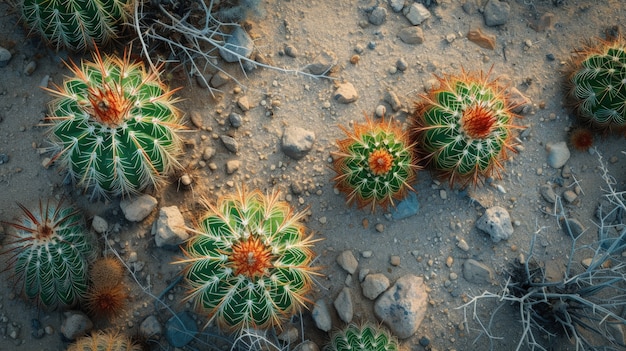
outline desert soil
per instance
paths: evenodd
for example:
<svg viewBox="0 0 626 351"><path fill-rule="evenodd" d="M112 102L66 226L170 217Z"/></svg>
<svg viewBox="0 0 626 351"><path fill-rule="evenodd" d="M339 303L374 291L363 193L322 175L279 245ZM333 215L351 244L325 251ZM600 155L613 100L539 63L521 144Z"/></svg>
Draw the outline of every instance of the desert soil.
<svg viewBox="0 0 626 351"><path fill-rule="evenodd" d="M480 11L465 12L457 0L437 0L428 8L433 16L420 25L425 36L422 44L409 45L397 38L400 30L411 25L402 13L394 13L384 0L380 5L387 9L386 21L380 25L368 24L366 9L376 4L372 1L291 0L261 2L248 16L257 49L275 66L301 70L323 51L331 51L337 56L337 66L330 78L316 79L272 69L257 69L243 76L238 64L219 64L242 84L228 83L213 95L179 70L168 75L170 87L182 86L179 106L187 117L196 112L202 116L202 129L185 120L188 130L181 134L186 144L185 171L194 181L186 188L173 175L170 186L150 194L158 199L158 207L178 205L190 227L201 212L201 199L212 201L241 185L266 191L279 190L297 211L308 211L306 225L321 240L315 247L321 274L310 298L332 301L347 283L354 301L354 322L375 321L372 302L362 296L357 276L347 281L347 273L336 264L337 255L350 249L359 261L358 269L386 275L392 282L406 274L422 275L429 289L429 306L424 320L415 335L402 341L408 350L423 350L419 339L429 338L431 350L488 350L486 338L475 340L477 325L464 326L463 312L456 307L485 290L496 292L504 282L506 265L528 251L531 237L540 227L536 256L559 274L571 243L554 218L552 207L539 193L540 186L561 178L562 170L548 166L546 143L564 141L575 117L564 105L562 69L574 50L581 47L584 39L603 37L606 27L623 23L626 7L620 0L580 1L510 0L510 16L506 24L487 28ZM459 73L462 69L489 71L504 78L532 101L518 122L528 129L520 136L521 148L506 163L502 178L471 190L472 203L464 192L434 179L427 171L420 171L414 186L420 206L418 214L402 220L392 220L383 210L371 213L344 205L345 197L334 190L329 159L342 132L337 126L364 121L364 115L373 115L377 105L385 105L388 117L406 123L419 94L432 84L435 75ZM18 12L7 1L0 2L0 44L14 54L7 66L0 69L0 153L9 157L0 167L0 220L11 221L19 214L18 202L32 208L40 198L67 196L84 211L89 224L95 214L109 222L109 243L126 260L135 252L138 260L132 264L137 280L126 278L132 292L124 313L110 321L96 321L96 329L113 328L129 335L137 335L140 322L155 313L163 325L170 316L166 310L155 311L152 295L159 295L178 275L182 266L169 264L182 253L156 247L150 230L158 210L140 223L127 222L119 208L119 199L95 201L63 181L63 174L54 167L43 167L46 128L41 126L51 97L39 87L44 82L60 84L69 72L61 59L82 57L48 49L18 24ZM0 297L0 350L63 350L68 344L59 336L64 311L45 311L20 298L4 271ZM574 178L582 191L565 209L594 234L593 215L603 187L597 155L573 150L566 166L572 174L556 193L575 188ZM510 240L496 243L473 225L487 207L496 205L507 208L516 226ZM302 160L292 160L281 151L280 140L285 126L301 126L316 133L314 148ZM609 170L623 189L625 160L623 138L609 137L596 139L595 146L609 163ZM514 350L521 327L512 310L497 321L493 333L503 338L496 343L498 350ZM463 278L462 263L471 257L497 272L492 284L471 282ZM360 96L354 103L342 104L332 98L336 83L351 82ZM477 28L496 37L495 50L482 48L465 38L469 30ZM163 297L175 312L189 309L182 283ZM303 312L304 336L323 346L329 335L316 329L308 312ZM222 145L219 135L232 135L240 145L236 155ZM51 332L38 339L30 335L34 318ZM383 99L389 90L398 96L403 106L396 112ZM538 32L534 24L547 13L554 14L552 26ZM243 125L235 130L227 120L230 111L243 114ZM227 175L224 164L231 159L242 162L237 172ZM206 147L216 148L217 153L207 164L199 162ZM244 95L253 107L243 113L236 103ZM298 50L295 57L280 54L287 44ZM567 341L555 344L555 349L566 350L574 347ZM169 349L164 340L151 344L151 349ZM408 64L405 72L395 69L399 58ZM37 63L33 72L24 73L29 62ZM456 246L462 239L469 245L466 251ZM333 311L333 327L343 325ZM202 334L193 346L202 350ZM360 58L357 63L349 62L358 50ZM391 256L399 256L399 264L391 265ZM204 325L204 315L197 314L198 325ZM273 99L280 102L268 114Z"/></svg>

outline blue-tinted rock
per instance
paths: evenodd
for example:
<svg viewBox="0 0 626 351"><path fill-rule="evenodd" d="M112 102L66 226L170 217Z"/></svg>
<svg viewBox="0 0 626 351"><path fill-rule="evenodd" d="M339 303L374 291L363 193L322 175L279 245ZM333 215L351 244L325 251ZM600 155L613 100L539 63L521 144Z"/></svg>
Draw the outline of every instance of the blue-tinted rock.
<svg viewBox="0 0 626 351"><path fill-rule="evenodd" d="M165 329L165 336L168 343L174 347L182 347L186 345L194 339L198 332L197 326L194 320L188 312L183 312L173 316L166 322Z"/></svg>
<svg viewBox="0 0 626 351"><path fill-rule="evenodd" d="M396 209L392 213L392 218L395 220L400 220L414 215L418 213L419 209L419 204L416 193L412 192L409 192L406 198L401 201L401 202L397 204Z"/></svg>

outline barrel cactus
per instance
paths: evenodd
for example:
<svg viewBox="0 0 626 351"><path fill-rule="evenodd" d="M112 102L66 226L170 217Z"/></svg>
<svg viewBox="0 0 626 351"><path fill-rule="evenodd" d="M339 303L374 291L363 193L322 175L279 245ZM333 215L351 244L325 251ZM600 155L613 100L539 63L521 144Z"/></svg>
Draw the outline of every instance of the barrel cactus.
<svg viewBox="0 0 626 351"><path fill-rule="evenodd" d="M129 11L132 6L131 0L20 0L20 7L24 21L31 31L38 33L49 43L58 49L64 47L73 51L77 51L94 48L94 45L102 45L107 43L118 36L122 26L130 19Z"/></svg>
<svg viewBox="0 0 626 351"><path fill-rule="evenodd" d="M400 348L397 339L391 335L388 331L380 327L375 326L371 324L366 324L362 326L358 326L354 324L350 324L342 330L334 332L331 338L330 344L325 347L323 351L398 351Z"/></svg>
<svg viewBox="0 0 626 351"><path fill-rule="evenodd" d="M581 123L601 129L618 129L622 131L626 131L626 41L620 37L610 41L598 40L598 44L588 46L583 50L577 53L576 57L570 62L568 78L568 97Z"/></svg>
<svg viewBox="0 0 626 351"><path fill-rule="evenodd" d="M191 289L187 300L193 300L197 308L209 315L209 323L214 320L222 330L239 332L248 328L264 328L280 327L281 321L299 312L309 300L304 296L311 290L312 276L316 271L310 266L313 256L311 248L315 240L310 236L305 236L305 227L300 221L304 213L294 213L288 203L279 200L277 192L266 195L257 189L251 192L241 189L238 194L219 198L217 205L208 205L208 213L199 221L199 225L183 250L185 257L177 262L186 265L184 276Z"/></svg>
<svg viewBox="0 0 626 351"><path fill-rule="evenodd" d="M507 151L515 152L513 140L513 129L521 128L513 123L518 116L512 112L512 106L504 89L497 81L489 78L490 73L471 73L463 71L460 76L450 75L439 77L439 86L433 88L426 94L421 96L422 101L418 102L413 118L415 143L418 151L429 165L449 179L451 186L458 180L465 185L470 181L475 185L482 177L499 176L503 168L502 161L508 158Z"/></svg>
<svg viewBox="0 0 626 351"><path fill-rule="evenodd" d="M37 300L44 306L50 308L61 306L71 306L77 303L85 296L88 286L88 267L97 252L92 239L84 224L84 219L79 211L70 206L65 206L62 200L58 202L51 200L46 203L39 201L39 207L35 212L18 203L23 213L22 217L18 222L8 223L15 230L9 231L8 241L5 245L6 253L10 255L8 262L11 268L18 287L22 290L27 298Z"/></svg>
<svg viewBox="0 0 626 351"><path fill-rule="evenodd" d="M49 136L55 154L50 162L57 162L79 186L91 191L94 197L135 194L148 186L157 186L163 183L168 174L180 167L176 158L181 152L181 142L175 131L183 127L179 126L180 114L174 105L177 100L171 96L175 90L170 90L159 81L158 72L147 73L144 63L132 61L127 53L122 58L111 56L101 57L97 51L94 55L95 62L83 62L80 67L70 64L74 76L65 80L62 86L49 90L56 98L50 104L50 115L47 119L52 125Z"/></svg>
<svg viewBox="0 0 626 351"><path fill-rule="evenodd" d="M116 333L99 331L94 333L89 336L80 337L72 344L67 349L67 351L140 351L141 349L140 345L134 343L131 339L124 335Z"/></svg>
<svg viewBox="0 0 626 351"><path fill-rule="evenodd" d="M414 191L410 184L415 180L417 169L416 160L413 149L407 133L391 119L385 120L373 121L366 117L366 123L354 123L353 131L340 127L348 137L337 141L339 151L333 153L333 165L336 175L333 179L338 190L347 194L347 205L356 203L359 208L369 207L373 213L377 205L386 208L396 200L404 198L409 191Z"/></svg>

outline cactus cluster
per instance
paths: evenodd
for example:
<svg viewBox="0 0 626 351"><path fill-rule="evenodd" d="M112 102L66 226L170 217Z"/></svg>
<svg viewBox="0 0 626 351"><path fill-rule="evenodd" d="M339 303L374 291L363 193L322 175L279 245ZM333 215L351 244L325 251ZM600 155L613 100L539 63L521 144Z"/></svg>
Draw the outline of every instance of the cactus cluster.
<svg viewBox="0 0 626 351"><path fill-rule="evenodd" d="M626 42L621 37L611 41L600 41L596 46L589 46L577 54L575 59L570 62L568 81L568 96L581 122L599 129L615 129L626 130Z"/></svg>
<svg viewBox="0 0 626 351"><path fill-rule="evenodd" d="M69 345L67 351L140 351L141 347L126 336L117 333L100 331L94 333L89 336L85 336L77 339L73 344Z"/></svg>
<svg viewBox="0 0 626 351"><path fill-rule="evenodd" d="M181 143L176 131L182 127L178 124L181 115L174 105L177 100L171 96L175 90L170 90L159 81L158 72L147 73L144 64L140 62L131 63L129 53L120 58L112 55L102 58L97 51L94 55L94 62L83 62L80 67L71 63L70 67L74 76L65 80L62 86L48 90L57 97L50 104L50 115L47 119L52 125L49 135L55 154L50 162L57 162L68 174L73 181L96 197L134 194L149 186L159 186L168 174L179 167L176 157L181 153Z"/></svg>
<svg viewBox="0 0 626 351"><path fill-rule="evenodd" d="M377 205L386 208L396 200L404 198L408 191L413 191L411 184L416 178L417 167L413 149L407 133L402 130L400 126L390 119L375 121L367 118L364 124L354 123L353 131L340 127L348 137L337 141L339 151L333 153L333 165L336 175L333 180L336 184L337 189L347 194L347 205L356 203L359 208L369 207L373 213Z"/></svg>
<svg viewBox="0 0 626 351"><path fill-rule="evenodd" d="M334 332L328 345L324 349L324 351L397 351L400 349L397 339L390 334L387 330L371 324L367 324L360 326L353 324L349 324L344 329Z"/></svg>
<svg viewBox="0 0 626 351"><path fill-rule="evenodd" d="M211 321L215 321L220 328L230 331L240 331L246 328L261 328L280 327L283 320L300 311L308 300L305 296L310 290L314 269L309 266L314 256L310 248L314 241L310 236L305 236L305 227L300 221L303 213L294 213L288 203L279 200L277 192L266 195L259 190L248 192L241 188L236 195L219 198L217 205L208 205L208 213L199 221L199 225L183 251L186 257L177 262L186 265L184 275L190 288L188 299L192 300L199 309L208 313Z"/></svg>
<svg viewBox="0 0 626 351"><path fill-rule="evenodd" d="M498 176L503 168L502 161L507 158L507 150L514 152L512 140L512 129L519 128L513 122L518 116L512 112L512 106L503 87L496 80L490 80L489 73L471 73L464 71L461 76L447 75L438 78L439 86L434 87L426 94L421 96L423 101L418 102L413 118L415 143L427 163L448 178L451 185L458 181L465 184L471 181L475 184L484 177Z"/></svg>
<svg viewBox="0 0 626 351"><path fill-rule="evenodd" d="M102 45L117 37L122 25L128 20L131 0L20 0L20 7L24 21L31 30L38 33L50 44L58 48L65 47L70 50L77 51L94 48L94 45Z"/></svg>
<svg viewBox="0 0 626 351"><path fill-rule="evenodd" d="M17 204L23 210L23 216L18 222L6 223L15 230L10 231L4 253L9 255L8 264L12 267L13 275L19 287L28 299L37 299L44 307L52 308L63 306L72 306L78 302L85 296L88 286L88 268L96 253L92 238L85 226L82 214L71 206L65 206L62 200L58 202L51 200L44 204L40 199L37 211L31 211L21 204Z"/></svg>
<svg viewBox="0 0 626 351"><path fill-rule="evenodd" d="M119 314L123 309L128 295L126 286L123 282L124 268L120 262L115 257L104 257L96 260L91 267L89 273L90 286L85 297L85 306L92 316L110 318Z"/></svg>

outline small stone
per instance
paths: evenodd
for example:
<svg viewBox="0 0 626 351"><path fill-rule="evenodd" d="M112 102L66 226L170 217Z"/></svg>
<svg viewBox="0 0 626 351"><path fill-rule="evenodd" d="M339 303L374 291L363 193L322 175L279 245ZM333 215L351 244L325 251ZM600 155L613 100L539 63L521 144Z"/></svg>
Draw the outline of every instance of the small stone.
<svg viewBox="0 0 626 351"><path fill-rule="evenodd" d="M495 41L496 39L495 35L489 35L482 32L480 28L470 29L467 35L468 40L483 48L493 50L495 49L496 43Z"/></svg>
<svg viewBox="0 0 626 351"><path fill-rule="evenodd" d="M457 243L457 247L463 251L465 252L469 251L470 248L467 242L463 239L459 239Z"/></svg>
<svg viewBox="0 0 626 351"><path fill-rule="evenodd" d="M240 160L228 160L226 163L226 173L228 174L232 174L234 173L240 168L241 162Z"/></svg>
<svg viewBox="0 0 626 351"><path fill-rule="evenodd" d="M93 327L93 323L88 317L87 315L80 311L68 311L63 314L65 318L61 326L61 332L63 336L69 340L75 340L76 338L84 335L91 331Z"/></svg>
<svg viewBox="0 0 626 351"><path fill-rule="evenodd" d="M291 45L286 45L284 49L285 54L290 57L295 58L298 56L298 52L296 48Z"/></svg>
<svg viewBox="0 0 626 351"><path fill-rule="evenodd" d="M244 112L246 112L250 110L250 104L248 99L247 96L242 96L237 100L237 104L240 109Z"/></svg>
<svg viewBox="0 0 626 351"><path fill-rule="evenodd" d="M586 258L582 260L581 263L582 264L584 268L589 268L593 262L593 258Z"/></svg>
<svg viewBox="0 0 626 351"><path fill-rule="evenodd" d="M203 124L203 119L201 114L197 111L192 111L190 114L190 120L193 125L197 128L199 129L202 128Z"/></svg>
<svg viewBox="0 0 626 351"><path fill-rule="evenodd" d="M494 278L493 270L484 264L472 259L467 259L463 264L463 275L466 280L471 283L482 284L490 284Z"/></svg>
<svg viewBox="0 0 626 351"><path fill-rule="evenodd" d="M12 55L10 52L10 51L3 47L0 47L0 68L7 66L12 57Z"/></svg>
<svg viewBox="0 0 626 351"><path fill-rule="evenodd" d="M395 13L402 11L405 5L405 0L388 0L389 6L391 7L392 11L397 12Z"/></svg>
<svg viewBox="0 0 626 351"><path fill-rule="evenodd" d="M9 162L9 156L6 154L0 154L0 165L5 164Z"/></svg>
<svg viewBox="0 0 626 351"><path fill-rule="evenodd" d="M233 113L230 113L228 118L229 120L230 125L235 128L237 128L241 127L242 123L242 117L240 114L232 112Z"/></svg>
<svg viewBox="0 0 626 351"><path fill-rule="evenodd" d="M149 195L145 194L135 198L131 198L125 197L120 202L120 207L125 216L128 221L135 222L139 222L146 218L155 208L158 202L155 198Z"/></svg>
<svg viewBox="0 0 626 351"><path fill-rule="evenodd" d="M150 315L143 320L140 325L139 330L139 334L145 341L152 338L157 337L162 334L163 330L161 325L156 316Z"/></svg>
<svg viewBox="0 0 626 351"><path fill-rule="evenodd" d="M424 347L426 347L430 345L430 339L428 337L424 336L419 339L419 344Z"/></svg>
<svg viewBox="0 0 626 351"><path fill-rule="evenodd" d="M306 67L312 75L323 75L329 73L332 69L337 63L337 57L333 52L329 51L324 51L314 58L313 62Z"/></svg>
<svg viewBox="0 0 626 351"><path fill-rule="evenodd" d="M311 314L317 328L325 332L331 331L332 325L332 321L328 304L325 299L320 299L315 302Z"/></svg>
<svg viewBox="0 0 626 351"><path fill-rule="evenodd" d="M286 328L277 336L278 339L287 343L293 343L298 340L299 334L298 329L292 326L290 326Z"/></svg>
<svg viewBox="0 0 626 351"><path fill-rule="evenodd" d="M37 67L37 63L34 61L29 61L25 67L23 71L24 75L29 76L35 71Z"/></svg>
<svg viewBox="0 0 626 351"><path fill-rule="evenodd" d="M386 107L383 105L378 105L375 110L375 113L376 117L381 118L385 116L386 111Z"/></svg>
<svg viewBox="0 0 626 351"><path fill-rule="evenodd" d="M291 126L284 129L281 141L281 150L289 157L296 160L300 159L310 152L315 142L315 133L300 127L295 126Z"/></svg>
<svg viewBox="0 0 626 351"><path fill-rule="evenodd" d="M348 82L340 83L334 93L333 99L340 103L345 104L351 103L357 100L359 96L356 90L352 84Z"/></svg>
<svg viewBox="0 0 626 351"><path fill-rule="evenodd" d="M410 217L418 213L420 206L418 201L417 196L414 192L410 192L401 202L397 204L396 208L392 212L392 218L395 220L399 220Z"/></svg>
<svg viewBox="0 0 626 351"><path fill-rule="evenodd" d="M339 254L339 255L336 260L340 267L350 274L354 274L355 273L358 266L358 262L351 251L350 250L346 250Z"/></svg>
<svg viewBox="0 0 626 351"><path fill-rule="evenodd" d="M420 3L413 3L408 6L403 8L403 12L404 16L408 19L411 24L415 26L419 25L427 19L431 17L429 10Z"/></svg>
<svg viewBox="0 0 626 351"><path fill-rule="evenodd" d="M408 274L399 278L392 287L379 296L374 305L374 310L376 317L380 319L398 338L403 339L408 338L416 332L424 318L428 305L428 293L423 278Z"/></svg>
<svg viewBox="0 0 626 351"><path fill-rule="evenodd" d="M99 216L95 215L92 220L92 227L96 233L101 234L106 232L108 228L108 224L106 220L103 218Z"/></svg>
<svg viewBox="0 0 626 351"><path fill-rule="evenodd" d="M371 250L366 250L361 253L361 256L365 258L368 258L372 257L373 253Z"/></svg>
<svg viewBox="0 0 626 351"><path fill-rule="evenodd" d="M186 173L182 175L179 180L180 182L183 186L190 186L193 182L193 178L188 174Z"/></svg>
<svg viewBox="0 0 626 351"><path fill-rule="evenodd" d="M489 234L493 242L498 242L501 240L507 240L512 235L514 230L511 221L508 211L504 208L499 206L494 206L486 210L485 214L476 222L476 227L481 230Z"/></svg>
<svg viewBox="0 0 626 351"><path fill-rule="evenodd" d="M568 203L572 203L576 200L578 196L574 191L570 190L567 190L563 192L563 197Z"/></svg>
<svg viewBox="0 0 626 351"><path fill-rule="evenodd" d="M387 92L386 90L384 97L384 101L388 103L391 107L394 112L396 112L401 109L402 105L402 104L396 93L394 91L388 90Z"/></svg>
<svg viewBox="0 0 626 351"><path fill-rule="evenodd" d="M352 321L354 310L351 293L349 287L344 287L334 301L333 304L337 313L341 320L346 323L350 323Z"/></svg>
<svg viewBox="0 0 626 351"><path fill-rule="evenodd" d="M408 64L405 59L401 58L399 58L396 62L396 67L399 71L403 72L407 70L408 66Z"/></svg>
<svg viewBox="0 0 626 351"><path fill-rule="evenodd" d="M169 206L167 207L162 207L159 213L159 217L154 224L153 233L155 236L155 242L157 247L176 247L188 239L189 235L187 232L184 218L177 206Z"/></svg>
<svg viewBox="0 0 626 351"><path fill-rule="evenodd" d="M553 185L548 183L549 184L543 184L540 188L540 193L545 200L550 203L554 203L556 202L556 198L557 196L554 190Z"/></svg>
<svg viewBox="0 0 626 351"><path fill-rule="evenodd" d="M567 146L566 142L562 141L563 142L550 143L546 144L546 149L548 152L548 156L547 160L550 167L557 169L563 167L570 157L570 152Z"/></svg>
<svg viewBox="0 0 626 351"><path fill-rule="evenodd" d="M182 348L194 339L198 332L198 328L196 323L189 312L184 311L173 316L165 323L165 335L166 339L171 346L178 348Z"/></svg>
<svg viewBox="0 0 626 351"><path fill-rule="evenodd" d="M314 342L309 340L305 340L307 341L302 342L297 345L293 351L320 351L319 346Z"/></svg>
<svg viewBox="0 0 626 351"><path fill-rule="evenodd" d="M564 232L574 239L578 238L586 229L580 221L574 218L568 218L564 220L561 220L561 225L563 228Z"/></svg>
<svg viewBox="0 0 626 351"><path fill-rule="evenodd" d="M530 26L533 29L538 32L544 32L548 29L552 29L554 25L555 21L555 16L552 12L547 12L538 19L536 23L531 23Z"/></svg>
<svg viewBox="0 0 626 351"><path fill-rule="evenodd" d="M424 41L424 36L422 28L415 26L410 27L405 27L399 31L398 36L402 42L406 44L413 45L422 44Z"/></svg>
<svg viewBox="0 0 626 351"><path fill-rule="evenodd" d="M495 26L506 24L508 22L510 13L510 6L508 3L497 0L488 0L486 4L483 9L483 16L485 25L490 27Z"/></svg>
<svg viewBox="0 0 626 351"><path fill-rule="evenodd" d="M202 158L204 161L208 161L209 160L215 155L216 151L213 147L205 147L202 154Z"/></svg>
<svg viewBox="0 0 626 351"><path fill-rule="evenodd" d="M374 300L390 286L390 281L385 275L380 273L374 274L369 274L365 276L361 285L362 291L364 296L370 300Z"/></svg>
<svg viewBox="0 0 626 351"><path fill-rule="evenodd" d="M390 258L390 264L393 266L399 266L401 262L401 260L400 256L394 255L393 254Z"/></svg>
<svg viewBox="0 0 626 351"><path fill-rule="evenodd" d="M217 71L213 76L210 81L210 85L215 88L219 88L231 81L231 77L226 73L221 71Z"/></svg>
<svg viewBox="0 0 626 351"><path fill-rule="evenodd" d="M446 35L446 42L450 44L453 43L456 38L456 35L453 33Z"/></svg>
<svg viewBox="0 0 626 351"><path fill-rule="evenodd" d="M379 223L375 225L375 230L380 233L382 233L384 230L384 225L381 223Z"/></svg>
<svg viewBox="0 0 626 351"><path fill-rule="evenodd" d="M448 256L446 260L446 266L449 268L451 268L454 262L454 261L453 257L449 256Z"/></svg>
<svg viewBox="0 0 626 351"><path fill-rule="evenodd" d="M226 148L229 151L236 154L238 151L238 143L233 137L226 135L220 135L220 137L219 137L223 144Z"/></svg>
<svg viewBox="0 0 626 351"><path fill-rule="evenodd" d="M387 9L383 7L377 6L369 15L368 20L371 24L376 25L380 25L384 23L386 19L387 15Z"/></svg>
<svg viewBox="0 0 626 351"><path fill-rule="evenodd" d="M235 28L226 38L225 43L219 50L220 56L228 63L240 62L245 58L249 58L254 48L254 42L247 32L240 26L235 26Z"/></svg>

